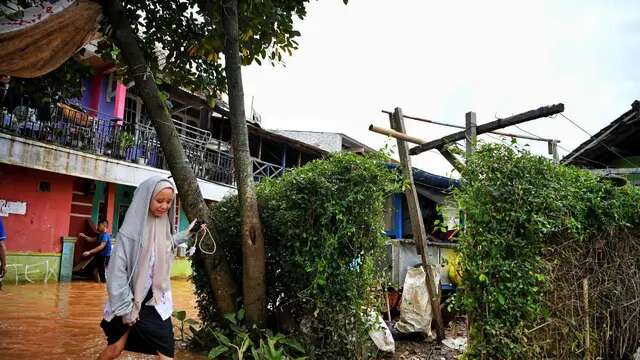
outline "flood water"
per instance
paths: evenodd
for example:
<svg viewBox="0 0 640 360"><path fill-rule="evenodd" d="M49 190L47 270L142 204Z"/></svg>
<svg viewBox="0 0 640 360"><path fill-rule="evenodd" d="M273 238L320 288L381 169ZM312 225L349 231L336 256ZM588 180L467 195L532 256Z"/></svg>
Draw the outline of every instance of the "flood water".
<svg viewBox="0 0 640 360"><path fill-rule="evenodd" d="M70 283L62 283L11 285L5 283L0 293L0 359L95 359L106 345L106 339L99 325L106 296L105 285L93 282L75 281ZM185 280L172 280L174 310L185 310L188 318L198 319L191 282ZM205 355L190 353L177 347L176 359L197 360L207 359ZM120 359L154 359L155 356L124 352ZM179 332L175 330L175 336L179 337Z"/></svg>

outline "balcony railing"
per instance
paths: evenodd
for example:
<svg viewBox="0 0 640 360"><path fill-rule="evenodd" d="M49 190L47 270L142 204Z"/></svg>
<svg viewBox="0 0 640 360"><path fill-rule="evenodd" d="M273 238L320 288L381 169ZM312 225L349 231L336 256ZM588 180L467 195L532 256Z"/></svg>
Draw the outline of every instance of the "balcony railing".
<svg viewBox="0 0 640 360"><path fill-rule="evenodd" d="M60 103L44 110L24 105L17 106L11 109L0 107L0 131L81 151L163 169L167 169L165 161L155 129L151 126L140 123L128 122L93 110L66 104ZM230 149L229 145L218 146L218 150L206 147L212 141L210 132L174 120L185 153L197 177L206 180L235 186L233 166L233 157L221 149ZM266 176L272 177L282 174L283 168L277 165L264 162L254 158L254 176L257 181Z"/></svg>

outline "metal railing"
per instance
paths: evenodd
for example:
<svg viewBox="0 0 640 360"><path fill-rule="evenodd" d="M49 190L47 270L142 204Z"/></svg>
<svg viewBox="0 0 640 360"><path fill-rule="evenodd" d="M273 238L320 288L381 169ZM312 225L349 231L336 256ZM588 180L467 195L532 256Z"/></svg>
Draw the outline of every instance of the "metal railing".
<svg viewBox="0 0 640 360"><path fill-rule="evenodd" d="M257 183L259 181L265 177L276 177L281 176L284 172L284 168L278 165L266 162L253 158L253 169L254 179Z"/></svg>
<svg viewBox="0 0 640 360"><path fill-rule="evenodd" d="M13 108L0 107L0 131L81 151L162 169L167 169L165 159L155 130L152 126L131 122L89 109L74 105L60 103L44 109L22 104ZM233 157L222 149L216 150L206 146L211 140L211 133L174 120L186 155L197 177L206 180L235 186ZM258 181L265 176L271 177L280 175L284 172L281 166L266 162L253 158L254 179ZM229 149L229 144L225 144L222 148Z"/></svg>

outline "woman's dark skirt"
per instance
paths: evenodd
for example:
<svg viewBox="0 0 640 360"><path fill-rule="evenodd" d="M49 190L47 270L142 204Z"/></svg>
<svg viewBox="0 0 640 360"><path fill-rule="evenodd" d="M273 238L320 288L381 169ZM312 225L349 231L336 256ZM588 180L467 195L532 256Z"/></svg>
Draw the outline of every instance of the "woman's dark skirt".
<svg viewBox="0 0 640 360"><path fill-rule="evenodd" d="M115 343L130 329L131 329L124 349L129 351L154 355L158 353L173 358L175 353L173 328L171 318L164 320L159 315L154 306L143 305L139 313L139 318L133 326L126 325L122 321L122 317L118 316L114 317L110 322L103 319L100 325L107 337L107 341L109 345ZM150 290L142 303L145 304L151 299L151 291Z"/></svg>

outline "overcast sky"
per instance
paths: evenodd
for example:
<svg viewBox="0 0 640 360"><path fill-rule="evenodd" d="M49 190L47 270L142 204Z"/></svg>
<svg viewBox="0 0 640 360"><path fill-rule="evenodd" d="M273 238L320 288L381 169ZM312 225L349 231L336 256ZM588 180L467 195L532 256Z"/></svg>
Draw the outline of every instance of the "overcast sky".
<svg viewBox="0 0 640 360"><path fill-rule="evenodd" d="M350 0L346 7L341 0L323 0L309 4L307 18L298 24L300 49L286 60L286 67L254 66L243 69L245 93L262 117L264 128L341 132L378 149L387 141L385 137L367 131L369 123L389 128L388 119L380 110L402 107L404 114L463 125L466 111L476 111L479 124L561 101L566 107L565 114L593 134L630 108L631 103L640 96L640 1L502 1ZM562 147L571 150L589 137L560 117L541 119L525 124L524 128L540 136L560 139ZM412 157L414 166L442 175L450 174L451 167L436 151ZM450 133L454 129L406 120L409 134L429 141ZM531 142L532 151L546 155L546 144Z"/></svg>

